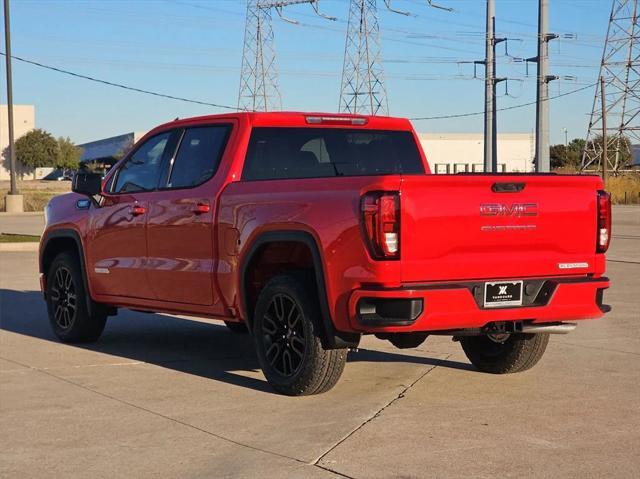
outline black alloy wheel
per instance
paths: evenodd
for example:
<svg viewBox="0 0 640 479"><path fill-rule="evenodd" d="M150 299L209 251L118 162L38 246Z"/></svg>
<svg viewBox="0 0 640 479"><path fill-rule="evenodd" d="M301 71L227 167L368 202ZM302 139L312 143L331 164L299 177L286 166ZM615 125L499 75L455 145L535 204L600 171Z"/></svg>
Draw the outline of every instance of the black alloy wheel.
<svg viewBox="0 0 640 479"><path fill-rule="evenodd" d="M77 298L76 287L74 283L72 274L68 268L60 266L55 273L51 287L50 292L53 309L53 318L57 326L62 330L69 330L75 322L77 310Z"/></svg>
<svg viewBox="0 0 640 479"><path fill-rule="evenodd" d="M298 396L323 393L329 390L336 384L342 373L346 362L347 352L346 348L332 349L324 349L323 342L322 312L318 298L318 290L313 281L309 279L309 274L294 273L272 277L261 290L257 300L252 321L253 334L258 360L268 382L276 391L287 395Z"/></svg>
<svg viewBox="0 0 640 479"><path fill-rule="evenodd" d="M272 297L269 305L263 317L262 326L262 339L264 343L266 360L281 376L291 377L299 371L306 353L307 343L300 307L296 304L295 300L286 294L281 293Z"/></svg>
<svg viewBox="0 0 640 479"><path fill-rule="evenodd" d="M106 323L107 311L103 306L93 302L89 296L84 283L83 275L78 256L74 252L65 251L58 254L53 260L45 277L46 285L46 298L49 321L55 335L64 342L89 342L97 340L103 331Z"/></svg>

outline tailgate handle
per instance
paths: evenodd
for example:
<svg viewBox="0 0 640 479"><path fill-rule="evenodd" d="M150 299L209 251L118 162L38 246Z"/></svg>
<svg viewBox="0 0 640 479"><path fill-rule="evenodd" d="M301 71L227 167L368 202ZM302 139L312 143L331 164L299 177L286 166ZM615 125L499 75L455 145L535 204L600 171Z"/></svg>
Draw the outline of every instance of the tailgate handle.
<svg viewBox="0 0 640 479"><path fill-rule="evenodd" d="M508 193L521 192L525 187L525 182L497 182L492 185L492 191L496 193Z"/></svg>

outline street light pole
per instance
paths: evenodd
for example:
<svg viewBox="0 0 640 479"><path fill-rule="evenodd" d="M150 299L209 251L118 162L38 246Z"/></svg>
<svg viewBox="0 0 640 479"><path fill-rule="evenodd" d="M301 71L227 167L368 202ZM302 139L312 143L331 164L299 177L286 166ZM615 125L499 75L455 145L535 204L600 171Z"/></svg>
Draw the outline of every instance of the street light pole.
<svg viewBox="0 0 640 479"><path fill-rule="evenodd" d="M8 121L9 144L10 166L10 176L11 182L9 195L14 198L7 198L6 205L6 210L18 211L22 211L22 199L19 195L16 182L16 157L15 152L14 129L13 103L12 86L11 55L10 22L10 11L9 0L4 0L4 18L5 40L5 52L7 85L7 99Z"/></svg>

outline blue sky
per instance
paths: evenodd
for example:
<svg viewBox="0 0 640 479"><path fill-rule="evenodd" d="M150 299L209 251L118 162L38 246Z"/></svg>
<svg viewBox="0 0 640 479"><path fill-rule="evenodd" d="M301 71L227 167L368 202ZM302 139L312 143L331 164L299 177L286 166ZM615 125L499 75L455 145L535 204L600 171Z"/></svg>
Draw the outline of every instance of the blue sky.
<svg viewBox="0 0 640 479"><path fill-rule="evenodd" d="M245 0L12 0L12 47L14 55L91 76L136 87L221 104L236 105L244 30ZM438 0L456 10L451 13L427 7L426 0L393 0L393 7L413 13L408 17L386 11L382 0L378 0L385 74L391 115L425 117L483 111L483 80L473 78L473 64L467 62L484 58L484 0ZM19 104L35 104L37 126L80 143L130 131L144 130L174 118L220 112L213 108L148 96L82 80L14 61L14 101ZM336 111L338 102L349 0L320 0L323 11L339 18L335 23L316 17L309 6L288 7L287 15L300 21L300 25L291 25L273 16L284 109ZM551 83L551 95L558 95L596 82L611 4L610 0L550 0L550 30L562 34L576 34L576 38L564 38L551 43L551 74L576 77ZM499 47L498 76L510 77L507 97L503 83L499 87L499 109L535 100L535 65L531 63L528 77L524 65L511 57L531 57L536 55L537 0L497 0L496 33L509 38L509 56ZM594 93L593 88L551 102L551 142L564 142L564 127L571 138L585 136ZM414 122L420 132L482 132L482 115L475 117ZM535 124L535 108L531 106L498 114L498 132L531 132ZM7 102L3 58L0 101Z"/></svg>

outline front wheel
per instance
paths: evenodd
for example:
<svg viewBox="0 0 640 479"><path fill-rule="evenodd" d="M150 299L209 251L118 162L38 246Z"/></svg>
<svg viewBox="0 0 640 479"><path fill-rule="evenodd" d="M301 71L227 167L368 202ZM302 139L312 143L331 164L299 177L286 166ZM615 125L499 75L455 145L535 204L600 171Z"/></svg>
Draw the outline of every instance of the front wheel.
<svg viewBox="0 0 640 479"><path fill-rule="evenodd" d="M467 357L473 365L483 372L498 374L514 373L528 370L538 363L545 351L549 340L549 333L540 333L536 334L512 334L507 337L485 335L461 337L460 342Z"/></svg>
<svg viewBox="0 0 640 479"><path fill-rule="evenodd" d="M47 276L46 297L49 320L54 333L62 342L89 342L97 340L104 329L107 316L100 310L91 315L88 309L88 292L85 288L80 265L76 255L70 252L63 252L55 257L49 269Z"/></svg>
<svg viewBox="0 0 640 479"><path fill-rule="evenodd" d="M321 315L317 296L311 284L307 284L303 278L287 275L272 278L263 289L260 294L256 305L253 326L254 335L259 362L267 380L276 391L291 396L318 394L329 390L336 384L342 373L346 362L347 349L327 350L323 348L320 333Z"/></svg>

